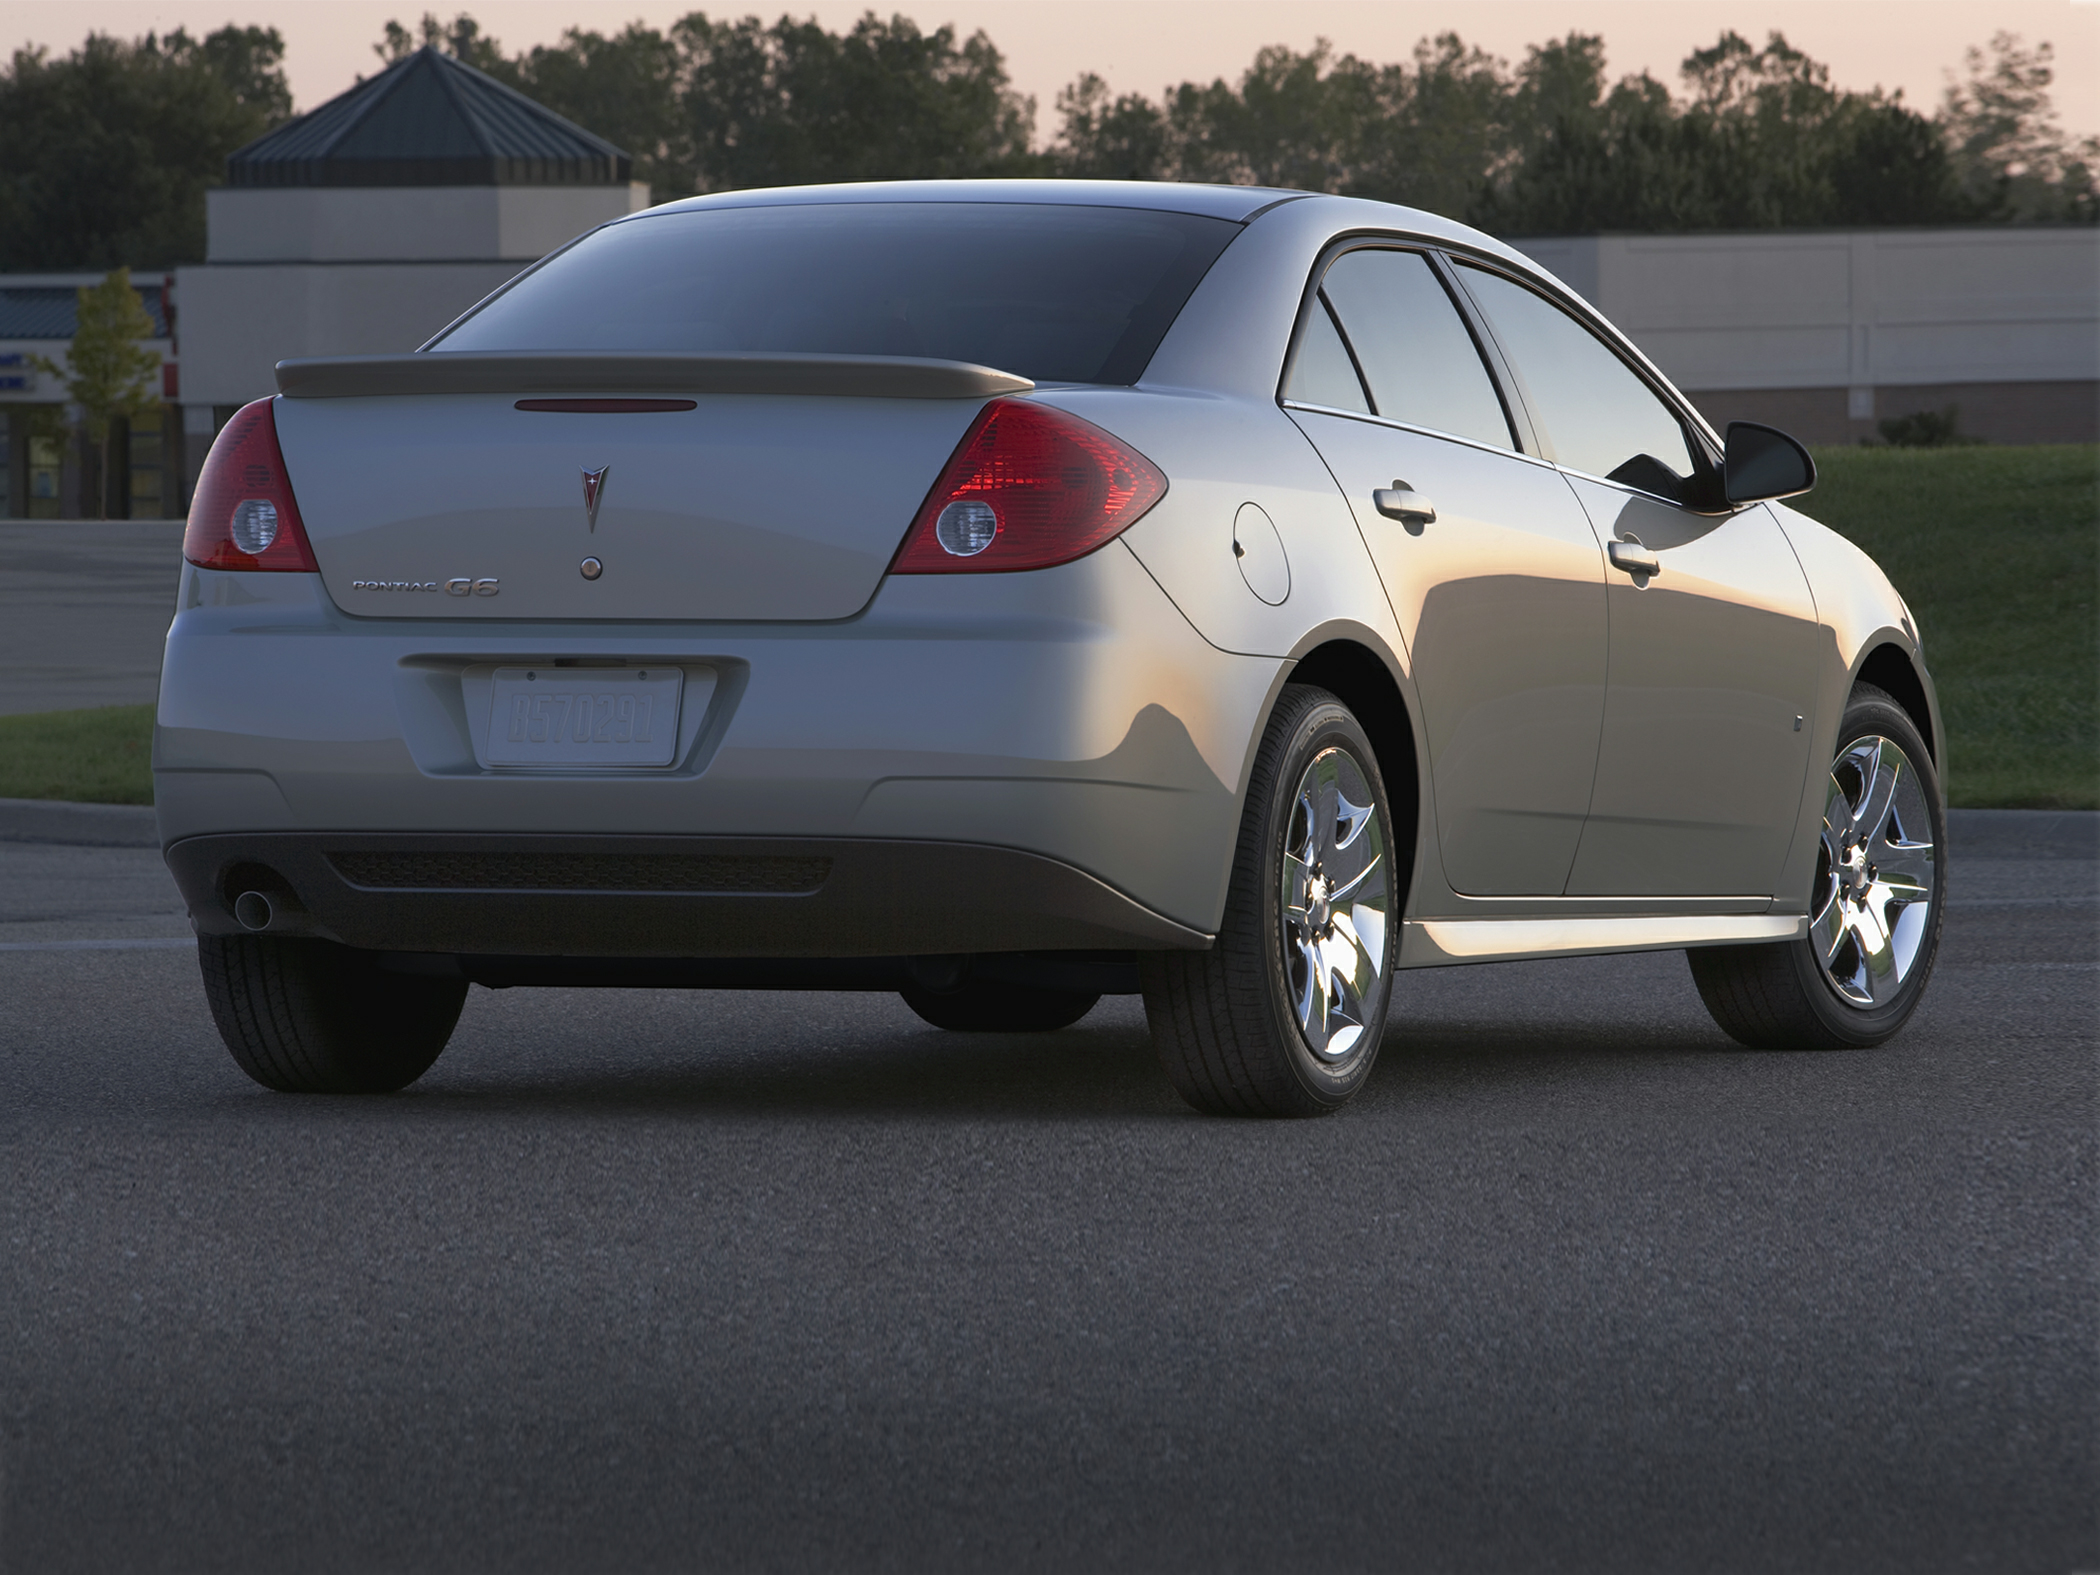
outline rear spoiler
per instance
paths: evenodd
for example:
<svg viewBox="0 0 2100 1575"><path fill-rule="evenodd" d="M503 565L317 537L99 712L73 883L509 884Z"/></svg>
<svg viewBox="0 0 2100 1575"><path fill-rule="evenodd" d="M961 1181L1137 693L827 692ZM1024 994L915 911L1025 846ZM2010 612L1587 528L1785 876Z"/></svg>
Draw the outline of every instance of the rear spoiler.
<svg viewBox="0 0 2100 1575"><path fill-rule="evenodd" d="M441 394L752 394L940 399L982 398L1033 390L1031 379L969 363L913 357L735 353L722 354L558 352L472 353L435 351L398 355L291 359L276 363L278 389L287 398L312 399Z"/></svg>

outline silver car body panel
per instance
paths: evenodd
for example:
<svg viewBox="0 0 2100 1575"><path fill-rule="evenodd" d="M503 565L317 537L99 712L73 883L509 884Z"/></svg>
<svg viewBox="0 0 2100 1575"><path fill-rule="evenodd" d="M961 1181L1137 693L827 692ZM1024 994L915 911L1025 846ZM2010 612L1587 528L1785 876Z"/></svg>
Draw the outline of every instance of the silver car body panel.
<svg viewBox="0 0 2100 1575"><path fill-rule="evenodd" d="M1301 409L1292 411L1343 487L1399 622L1425 731L1442 869L1452 891L1479 896L1560 896L1567 885L1596 778L1607 664L1606 572L1598 536L1555 468L1514 453L1361 417ZM1403 481L1439 508L1435 521L1410 527L1377 512L1373 493ZM1507 637L1512 626L1529 632L1523 641Z"/></svg>
<svg viewBox="0 0 2100 1575"><path fill-rule="evenodd" d="M832 620L853 616L873 597L907 524L982 404L982 398L942 399L695 395L695 409L628 415L520 410L506 393L279 400L276 428L322 577L334 602L352 615L445 620ZM445 586L493 579L498 595L445 595ZM603 474L595 514L587 507L584 472ZM601 561L601 573L587 580L578 569L587 554Z"/></svg>
<svg viewBox="0 0 2100 1575"><path fill-rule="evenodd" d="M921 839L1022 848L1081 868L1193 931L1215 930L1228 863L1213 856L1234 837L1248 747L1285 662L1218 651L1198 638L1128 551L1116 544L1073 564L1027 575L892 577L862 617L830 625L425 622L347 617L313 575L232 574L187 567L165 657L154 770L162 841L243 831L673 834ZM480 764L468 704L477 668L529 660L674 665L708 682L707 704L682 718L679 754L670 768L515 772Z"/></svg>
<svg viewBox="0 0 2100 1575"><path fill-rule="evenodd" d="M1697 515L1611 483L1575 476L1569 480L1604 540L1637 540L1655 554L1664 571L1650 580L1610 574L1611 676L1595 784L1568 889L1569 894L1693 895L1717 891L1774 891L1795 829L1771 807L1795 801L1803 792L1817 707L1815 608L1804 576L1784 534L1763 506L1723 515Z"/></svg>
<svg viewBox="0 0 2100 1575"><path fill-rule="evenodd" d="M1020 574L883 577L905 528L981 401L710 396L726 439L704 465L684 465L664 417L527 415L495 395L279 401L284 452L323 574L226 574L186 567L164 668L155 764L163 842L247 833L682 835L920 840L1020 850L1090 873L1199 943L1220 923L1251 765L1270 708L1300 659L1344 643L1387 673L1407 712L1418 781L1418 846L1400 958L1404 966L1787 938L1806 906L1826 762L1851 683L1874 650L1892 645L1918 672L1937 749L1937 709L1902 602L1872 562L1833 533L1779 504L1697 517L1547 463L1369 419L1281 407L1277 392L1312 269L1337 239L1363 233L1458 249L1522 274L1600 328L1717 448L1713 432L1633 348L1541 269L1495 240L1429 214L1364 201L1228 188L969 182L717 195L675 207L802 201L1044 201L1166 206L1249 222L1197 287L1135 388L1045 385L1027 394L1113 431L1169 476L1167 495L1116 542L1070 565ZM473 746L470 668L565 661L678 664L697 697L669 768L509 773L482 765ZM501 596L362 608L349 580L501 577ZM1446 511L1418 537L1368 507L1364 482L1407 480ZM1250 575L1233 547L1249 504L1269 523L1284 574ZM1640 588L1603 562L1612 535L1639 533L1665 570ZM587 528L579 472L611 463L597 531ZM1502 576L1525 616L1470 606L1482 576ZM573 559L595 549L609 565L597 586L578 577ZM813 422L826 435L820 467L791 438ZM695 564L691 541L754 544ZM1761 684L1741 682L1745 653L1771 665ZM462 432L497 460L466 469ZM1593 818L1583 772L1596 778L1606 817ZM1710 672L1715 640L1734 658Z"/></svg>

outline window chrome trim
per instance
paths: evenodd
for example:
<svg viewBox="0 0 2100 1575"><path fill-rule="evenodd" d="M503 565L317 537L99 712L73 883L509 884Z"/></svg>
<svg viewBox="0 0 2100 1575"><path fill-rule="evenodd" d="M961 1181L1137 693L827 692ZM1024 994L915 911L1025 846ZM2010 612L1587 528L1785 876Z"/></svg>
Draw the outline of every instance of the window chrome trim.
<svg viewBox="0 0 2100 1575"><path fill-rule="evenodd" d="M1314 259L1295 319L1275 394L1277 404L1361 417L1365 412L1340 411L1288 399L1286 392L1302 344L1309 304L1318 300L1329 313L1362 383L1367 402L1376 402L1339 314L1325 303L1324 282L1327 273L1346 252L1363 249L1400 250L1420 254L1443 289L1476 351L1510 429L1510 445L1501 449L1459 436L1417 428L1385 418L1371 417L1394 427L1462 441L1490 452L1511 453L1538 461L1545 457L1529 447L1542 441L1521 393L1505 380L1506 359L1485 329L1477 307L1461 288L1455 289L1443 253L1448 243L1399 231L1352 229L1330 236Z"/></svg>
<svg viewBox="0 0 2100 1575"><path fill-rule="evenodd" d="M1700 509L1679 500L1656 494L1609 477L1598 476L1573 466L1555 462L1553 466L1565 475L1619 491L1627 495L1653 501L1692 517L1716 519L1736 515L1767 500L1757 500L1747 504L1725 503L1716 509Z"/></svg>
<svg viewBox="0 0 2100 1575"><path fill-rule="evenodd" d="M1366 412L1325 406L1302 400L1279 398L1280 408L1345 418L1368 423L1407 433L1466 446L1494 456L1518 459L1546 469L1561 469L1544 457L1507 446L1491 445L1463 435L1420 426Z"/></svg>

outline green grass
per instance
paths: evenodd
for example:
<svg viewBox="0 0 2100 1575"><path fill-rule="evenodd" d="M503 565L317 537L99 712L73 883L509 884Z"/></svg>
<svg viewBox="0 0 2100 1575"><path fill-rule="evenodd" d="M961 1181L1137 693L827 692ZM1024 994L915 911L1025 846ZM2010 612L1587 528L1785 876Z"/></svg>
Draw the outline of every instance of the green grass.
<svg viewBox="0 0 2100 1575"><path fill-rule="evenodd" d="M0 717L0 797L67 800L119 804L152 804L153 796L150 769L154 706L136 705Z"/></svg>
<svg viewBox="0 0 2100 1575"><path fill-rule="evenodd" d="M2100 808L2100 622L2095 622L2100 566L2100 446L1818 449L1819 485L1794 505L1854 541L1878 560L1919 620L1925 661L1935 680L1948 739L1943 759L1952 803L1968 807Z"/></svg>
<svg viewBox="0 0 2100 1575"><path fill-rule="evenodd" d="M1818 450L1819 486L1796 505L1861 545L1882 565L1915 612L1943 709L1950 795L1955 805L2100 809L2100 550L2100 447L2079 446ZM0 796L150 804L151 706L130 706L0 718Z"/></svg>

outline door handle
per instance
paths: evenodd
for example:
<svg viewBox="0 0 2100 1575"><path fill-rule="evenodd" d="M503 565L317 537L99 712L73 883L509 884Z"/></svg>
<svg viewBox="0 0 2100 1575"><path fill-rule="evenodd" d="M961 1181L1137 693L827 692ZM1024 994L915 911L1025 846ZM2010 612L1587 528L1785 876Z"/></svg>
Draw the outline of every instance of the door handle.
<svg viewBox="0 0 2100 1575"><path fill-rule="evenodd" d="M1608 545L1609 560L1613 567L1635 576L1659 577L1661 570L1659 559L1635 538L1611 541Z"/></svg>
<svg viewBox="0 0 2100 1575"><path fill-rule="evenodd" d="M1437 518L1436 508L1430 500L1413 491L1406 482L1396 479L1391 489L1376 489L1373 494L1374 504L1380 514L1406 524L1423 525L1434 522Z"/></svg>

